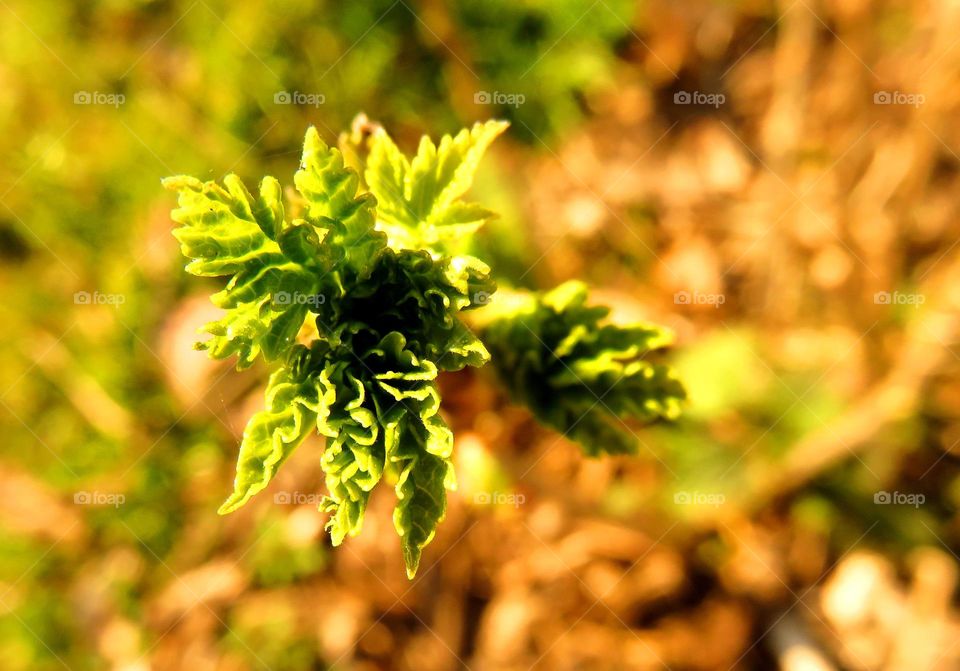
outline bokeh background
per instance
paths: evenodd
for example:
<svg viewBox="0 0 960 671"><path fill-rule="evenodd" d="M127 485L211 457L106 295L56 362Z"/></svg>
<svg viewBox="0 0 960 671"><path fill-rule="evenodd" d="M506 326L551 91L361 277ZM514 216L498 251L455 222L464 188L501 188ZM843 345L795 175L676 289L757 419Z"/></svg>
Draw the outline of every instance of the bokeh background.
<svg viewBox="0 0 960 671"><path fill-rule="evenodd" d="M957 587L960 487L960 256L960 5L956 1L420 0L229 2L225 0L0 0L0 653L3 670L486 669L960 669ZM160 177L183 172L211 180L234 170L250 184L270 173L289 185L308 124L331 143L359 111L383 123L409 152L422 132L436 136L496 115L513 123L491 151L473 191L502 216L481 234L480 251L504 283L536 288L583 278L621 319L648 318L677 330L673 356L692 397L680 422L641 429L639 457L593 460L510 404L488 371L459 373L441 381L461 486L414 582L407 582L390 516L390 488L374 496L362 535L332 552L313 501L322 490L318 439L304 443L267 491L230 518L214 514L231 485L239 433L261 401L264 367L240 374L191 350L197 326L215 315L208 298L215 284L186 276L171 231L172 196L160 188Z"/></svg>

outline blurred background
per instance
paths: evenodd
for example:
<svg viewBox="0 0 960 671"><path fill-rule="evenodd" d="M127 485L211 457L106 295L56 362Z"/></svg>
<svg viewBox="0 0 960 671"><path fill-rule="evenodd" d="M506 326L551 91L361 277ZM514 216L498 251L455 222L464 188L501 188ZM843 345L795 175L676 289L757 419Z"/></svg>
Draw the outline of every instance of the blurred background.
<svg viewBox="0 0 960 671"><path fill-rule="evenodd" d="M590 669L960 669L957 574L960 545L960 253L960 4L955 0L905 1L419 0L228 2L224 0L0 0L0 631L3 670ZM487 369L441 380L461 486L414 582L405 578L386 486L373 497L362 535L331 552L315 502L323 490L319 439L308 439L262 495L230 518L214 514L231 487L240 431L262 401L265 367L239 373L192 350L198 326L216 315L208 297L217 283L187 276L170 230L173 196L160 189L161 176L184 173L211 180L235 171L251 186L267 173L290 185L308 124L331 143L359 111L383 123L409 152L424 132L436 137L479 119L507 118L513 126L490 152L473 193L503 216L483 231L478 250L505 284L547 288L572 277L587 280L620 320L648 319L674 327L679 341L672 354L692 397L680 422L641 429L639 457L592 459L509 403Z"/></svg>

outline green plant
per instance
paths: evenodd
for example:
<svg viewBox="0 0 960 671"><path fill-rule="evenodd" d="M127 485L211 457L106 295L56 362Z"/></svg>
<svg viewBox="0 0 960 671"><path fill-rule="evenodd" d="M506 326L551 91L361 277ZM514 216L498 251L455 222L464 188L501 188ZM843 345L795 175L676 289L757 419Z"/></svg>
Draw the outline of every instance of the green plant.
<svg viewBox="0 0 960 671"><path fill-rule="evenodd" d="M190 274L229 277L225 288L211 298L226 315L203 328L212 337L197 345L218 359L236 355L238 368L248 367L260 356L275 366L266 388L266 407L250 419L241 442L234 491L219 510L223 514L236 510L267 485L281 464L310 432L317 431L328 439L321 458L328 493L321 507L330 515L327 526L334 546L360 531L369 493L385 477L393 482L398 500L393 516L410 578L446 509L446 490L456 487L452 463L453 436L439 412L438 373L486 364L492 352L503 361L499 368L513 396L528 405L537 417L583 444L590 454L630 452L635 447L622 420L677 416L685 392L669 368L646 361L646 355L670 342L670 334L661 327L600 325L607 308L586 306L586 287L572 282L543 295L513 293L510 300L491 301L496 287L484 262L463 253L465 242L493 213L462 198L488 145L507 128L504 122L489 121L435 143L423 137L415 157L405 157L381 127L360 122L341 142L342 151L327 146L313 127L307 131L301 165L294 178L297 194L284 203L279 181L267 176L254 197L233 174L220 185L183 176L165 179L165 187L179 192L179 207L171 213ZM462 321L467 311L486 307L487 316L474 321L486 344Z"/></svg>

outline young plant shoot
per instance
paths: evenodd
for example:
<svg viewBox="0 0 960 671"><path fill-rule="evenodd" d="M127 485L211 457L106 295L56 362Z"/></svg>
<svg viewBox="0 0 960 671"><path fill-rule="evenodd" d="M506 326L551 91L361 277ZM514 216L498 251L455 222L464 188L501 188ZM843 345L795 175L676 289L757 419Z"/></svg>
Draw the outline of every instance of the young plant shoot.
<svg viewBox="0 0 960 671"><path fill-rule="evenodd" d="M508 124L491 120L435 142L424 136L414 156L405 156L381 127L361 121L336 149L325 144L314 127L307 130L300 167L294 176L296 194L285 201L281 184L274 177L264 177L255 196L232 174L219 183L182 176L167 178L163 186L179 193L175 233L192 275L227 277L225 288L211 297L225 315L201 329L211 336L196 346L218 359L235 356L240 370L262 357L272 369L265 393L265 406L248 421L240 447L234 489L218 512L232 513L267 486L283 462L314 431L327 438L320 458L327 490L321 509L329 514L327 528L334 546L360 531L370 493L383 479L393 486L397 500L393 516L410 579L446 510L446 491L457 487L451 457L455 438L442 417L437 375L492 361L511 398L526 405L539 420L580 444L589 455L635 453L636 440L625 422L676 418L686 393L670 367L647 360L650 354L672 343L670 331L651 324L618 326L604 322L608 308L589 305L586 286L572 281L543 294L511 291L509 300L499 300L489 266L467 253L470 238L494 213L463 198L489 145ZM481 312L467 326L464 312Z"/></svg>

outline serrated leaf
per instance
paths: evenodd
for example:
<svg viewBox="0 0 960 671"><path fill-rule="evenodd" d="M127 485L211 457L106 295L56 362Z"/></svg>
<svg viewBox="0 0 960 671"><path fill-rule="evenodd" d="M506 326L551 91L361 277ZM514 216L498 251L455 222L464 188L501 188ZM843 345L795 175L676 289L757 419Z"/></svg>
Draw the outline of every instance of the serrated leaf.
<svg viewBox="0 0 960 671"><path fill-rule="evenodd" d="M198 346L217 359L237 354L237 368L249 367L261 352L269 361L278 358L293 342L307 311L304 303L293 301L285 303L272 300L276 295L307 296L316 294L320 287L317 269L330 260L322 253L316 233L310 240L311 250L302 250L297 260L290 259L284 252L296 230L284 230L282 205L277 181L269 178L263 180L256 202L234 174L224 178L225 189L214 182L203 182L191 177L174 177L163 180L166 187L179 193L179 206L171 215L181 226L173 231L188 259L187 272L201 276L230 276L225 289L212 296L213 303L227 311L222 319L207 324L202 330L214 336Z"/></svg>
<svg viewBox="0 0 960 671"><path fill-rule="evenodd" d="M201 276L215 276L230 275L244 271L251 262L266 266L282 259L278 245L264 233L262 225L270 226L267 221L257 222L251 209L250 197L235 175L229 175L224 180L229 189L224 189L214 182L201 182L195 178L184 176L163 179L164 186L179 193L179 207L171 213L173 220L182 226L173 232L180 243L184 256L191 260L186 269L190 273Z"/></svg>
<svg viewBox="0 0 960 671"><path fill-rule="evenodd" d="M413 424L431 427L435 435L442 432L436 427L439 398L434 382L438 368L429 361L421 359L408 349L405 337L396 331L387 334L375 344L364 349L353 343L354 361L332 361L317 378L328 410L319 420L320 432L331 437L321 461L329 495L322 508L331 514L327 525L334 545L359 532L370 491L380 482L386 464L401 447L404 427ZM450 435L445 456L449 457Z"/></svg>
<svg viewBox="0 0 960 671"><path fill-rule="evenodd" d="M492 141L505 130L508 124L501 121L489 121L461 131L455 136L444 135L438 147L425 135L421 140L417 153L412 159L407 159L383 129L375 131L368 142L370 148L366 163L365 180L378 202L379 226L388 234L391 246L398 248L428 249L441 252L455 241L474 232L492 213L481 206L459 200L470 187L481 159Z"/></svg>
<svg viewBox="0 0 960 671"><path fill-rule="evenodd" d="M228 310L222 319L204 325L200 330L214 337L196 344L198 348L207 351L213 358L222 359L237 354L237 367L241 369L250 366L261 351L267 360L277 359L292 343L304 320L307 310L304 305L294 304L282 310L271 310L269 298L259 302L241 303Z"/></svg>
<svg viewBox="0 0 960 671"><path fill-rule="evenodd" d="M243 506L250 498L268 485L279 467L299 444L314 429L317 415L316 408L319 401L316 385L311 378L296 380L289 369L282 368L272 374L267 387L265 409L253 415L246 426L241 443L233 492L218 510L219 514L228 514Z"/></svg>
<svg viewBox="0 0 960 671"><path fill-rule="evenodd" d="M405 426L405 434L410 437L403 441L390 458L398 467L399 476L395 489L398 501L394 511L394 525L401 538L401 544L408 576L412 580L418 569L423 549L433 539L437 525L443 520L446 510L446 490L456 488L454 472L449 456L452 445L452 435L439 417L435 416L425 420L419 425L413 422Z"/></svg>
<svg viewBox="0 0 960 671"><path fill-rule="evenodd" d="M315 127L310 127L306 134L300 168L295 175L295 185L308 204L308 218L317 225L329 229L329 244L343 251L346 269L351 270L361 277L367 273L386 244L386 236L375 229L376 219L376 201L372 194L366 193L358 194L359 178L356 173L345 166L342 155L338 149L330 147L323 142Z"/></svg>
<svg viewBox="0 0 960 671"><path fill-rule="evenodd" d="M509 306L500 306L501 312L484 329L483 336L491 350L498 371L515 398L530 407L536 418L578 442L589 455L633 453L637 444L625 420L646 422L661 418L676 419L687 394L670 366L650 360L656 350L671 344L673 335L665 328L647 324L620 326L599 323L610 313L606 307L587 305L587 288L581 282L568 282L549 292L522 296Z"/></svg>

